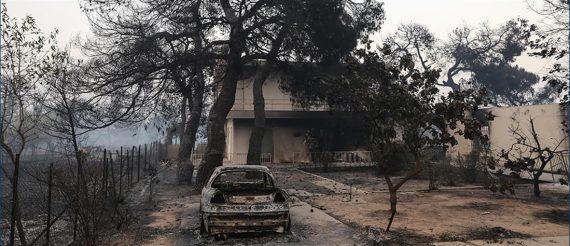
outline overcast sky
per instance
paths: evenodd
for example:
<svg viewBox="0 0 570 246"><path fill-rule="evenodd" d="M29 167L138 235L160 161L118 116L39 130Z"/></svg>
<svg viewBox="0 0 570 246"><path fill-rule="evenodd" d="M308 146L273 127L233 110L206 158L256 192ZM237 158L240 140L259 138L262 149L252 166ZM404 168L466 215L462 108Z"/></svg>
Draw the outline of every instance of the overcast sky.
<svg viewBox="0 0 570 246"><path fill-rule="evenodd" d="M525 0L384 0L386 13L386 20L379 37L380 38L394 31L402 23L416 22L427 26L435 33L438 38L445 39L451 30L462 25L474 26L482 22L487 22L494 27L514 18L524 18L534 22L538 22L539 17L529 9ZM4 0L7 4L11 16L22 17L29 14L36 18L40 28L46 32L55 28L59 29L60 33L59 38L60 43L65 44L77 35L84 36L90 33L88 21L79 7L79 0ZM524 57L517 63L534 72L539 73L545 72L547 61L532 59Z"/></svg>

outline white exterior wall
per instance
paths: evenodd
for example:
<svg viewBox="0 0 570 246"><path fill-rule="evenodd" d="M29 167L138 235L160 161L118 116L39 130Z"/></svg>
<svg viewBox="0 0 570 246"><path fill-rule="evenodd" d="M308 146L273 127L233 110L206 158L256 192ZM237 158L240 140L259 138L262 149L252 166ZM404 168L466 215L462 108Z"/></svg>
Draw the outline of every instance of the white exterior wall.
<svg viewBox="0 0 570 246"><path fill-rule="evenodd" d="M266 119L266 130L264 138L264 153L271 153L273 163L294 162L294 152L308 152L308 148L304 145L304 135L306 130L301 123L297 122L289 124L271 124L269 119ZM226 123L226 161L233 163L240 163L245 161L247 155L249 144L249 140L253 126L253 117L250 121L244 120L228 119ZM263 91L266 111L308 111L296 105L291 101L290 96L279 88L279 75L274 74L267 79L263 86ZM253 111L253 83L252 79L239 81L237 85L235 101L232 111ZM322 107L314 107L309 111L323 111ZM273 150L267 151L268 146Z"/></svg>
<svg viewBox="0 0 570 246"><path fill-rule="evenodd" d="M229 154L234 152L235 144L235 131L234 127L233 120L229 119L227 120L226 121L225 129L226 139L226 145L225 150L226 158Z"/></svg>
<svg viewBox="0 0 570 246"><path fill-rule="evenodd" d="M566 136L562 123L563 119L567 116L560 110L559 104L549 104L545 105L537 105L513 107L501 107L486 109L496 116L494 120L489 122L488 132L490 148L493 153L497 156L503 149L508 150L516 141L512 133L511 128L519 127L520 131L530 137L530 124L529 119L533 118L535 126L541 145L553 148ZM458 135L458 145L452 147L448 153L450 157L454 158L459 155L463 156L469 154L473 147L473 142ZM568 150L568 140L566 139L558 149L561 150Z"/></svg>
<svg viewBox="0 0 570 246"><path fill-rule="evenodd" d="M290 96L280 90L278 81L280 79L278 75L273 75L267 79L263 86L263 93L266 105L266 110L278 110L291 111L293 108L293 104L290 99ZM253 80L243 80L238 82L236 90L236 96L234 106L231 110L253 110L253 93L252 89L253 85Z"/></svg>
<svg viewBox="0 0 570 246"><path fill-rule="evenodd" d="M269 150L265 148L264 153L271 153L273 163L287 163L295 161L294 153L299 152L304 153L308 152L308 149L304 142L304 134L306 129L301 126L297 126L293 125L289 126L267 124L264 139L264 143L269 137L269 141L273 141L271 145L266 145L273 149ZM234 127L233 136L231 141L232 145L230 155L230 160L235 163L244 161L243 159L247 155L249 144L249 140L253 126L252 127L253 121L236 121L231 123ZM233 121L229 118L228 122Z"/></svg>
<svg viewBox="0 0 570 246"><path fill-rule="evenodd" d="M511 133L510 128L514 128L519 127L523 133L530 137L530 124L529 119L533 118L534 123L541 145L553 148L567 135L564 131L562 123L564 115L561 111L559 104L549 104L547 105L537 105L516 107L500 108L496 108L490 109L495 117L490 123L489 129L490 133L490 141L492 150L497 152L503 149L508 149L515 142L515 138ZM568 142L564 141L563 145L558 149L568 149Z"/></svg>

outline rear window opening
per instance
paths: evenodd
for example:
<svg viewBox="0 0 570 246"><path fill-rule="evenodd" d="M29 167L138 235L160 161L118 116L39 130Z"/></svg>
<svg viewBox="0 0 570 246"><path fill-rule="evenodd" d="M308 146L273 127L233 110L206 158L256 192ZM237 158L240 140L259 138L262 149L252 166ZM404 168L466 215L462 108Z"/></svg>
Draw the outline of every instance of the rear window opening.
<svg viewBox="0 0 570 246"><path fill-rule="evenodd" d="M235 171L230 171L221 173L216 177L211 186L214 188L222 190L233 190L237 191L246 190L274 190L275 188L273 180L270 175L265 172L259 171L241 171L237 170Z"/></svg>

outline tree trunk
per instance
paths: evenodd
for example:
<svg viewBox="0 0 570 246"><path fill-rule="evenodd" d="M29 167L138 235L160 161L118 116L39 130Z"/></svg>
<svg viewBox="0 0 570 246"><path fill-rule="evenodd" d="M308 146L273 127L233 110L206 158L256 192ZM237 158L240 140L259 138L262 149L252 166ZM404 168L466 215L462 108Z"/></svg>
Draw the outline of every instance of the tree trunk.
<svg viewBox="0 0 570 246"><path fill-rule="evenodd" d="M228 71L228 73L222 84L221 91L213 105L208 118L208 141L205 154L199 167L196 179L197 179L197 187L202 187L207 181L215 168L222 165L224 156L225 146L225 124L227 115L234 103L236 87L237 77L241 72L239 71Z"/></svg>
<svg viewBox="0 0 570 246"><path fill-rule="evenodd" d="M533 179L533 192L535 197L540 197L541 193L539 185L540 181L539 177L541 176L539 175L535 175Z"/></svg>
<svg viewBox="0 0 570 246"><path fill-rule="evenodd" d="M223 162L225 147L225 128L226 118L229 112L234 105L237 82L242 74L242 63L241 54L245 45L242 37L234 37L241 34L240 30L232 30L233 41L230 45L230 53L227 62L225 75L222 81L220 92L211 108L208 118L208 132L207 136L208 140L204 156L198 170L196 180L197 184L196 188L203 187L216 167L221 166Z"/></svg>
<svg viewBox="0 0 570 246"><path fill-rule="evenodd" d="M166 129L165 141L165 145L167 146L172 145L173 141L173 129L174 128L170 127Z"/></svg>
<svg viewBox="0 0 570 246"><path fill-rule="evenodd" d="M397 211L397 188L393 186L391 180L389 176L385 176L385 179L388 185L390 197L389 203L390 201L390 212L391 214L389 218L388 224L385 231L389 232L390 229L394 218Z"/></svg>
<svg viewBox="0 0 570 246"><path fill-rule="evenodd" d="M198 71L196 87L192 99L192 104L190 110L190 118L186 125L180 144L179 158L182 165L182 168L180 172L180 180L191 184L194 168L194 163L192 163L192 151L194 147L196 139L196 135L198 130L203 109L203 103L205 82L202 70Z"/></svg>
<svg viewBox="0 0 570 246"><path fill-rule="evenodd" d="M22 224L22 211L19 203L18 192L19 167L20 165L20 154L17 154L11 159L14 164L14 169L13 178L10 180L12 185L12 197L10 225L9 245L14 245L15 241L15 231L17 228L18 236L20 241L20 245L27 245L27 242L24 228Z"/></svg>
<svg viewBox="0 0 570 246"><path fill-rule="evenodd" d="M247 165L261 165L261 152L266 122L265 119L265 103L263 93L263 85L265 81L268 77L271 71L272 64L268 63L263 66L261 70L254 79L253 88L254 114L255 118L254 121L254 127L251 134L249 141L249 145L247 157Z"/></svg>
<svg viewBox="0 0 570 246"><path fill-rule="evenodd" d="M21 208L19 204L17 204L17 217L16 224L20 241L20 245L24 246L28 245L26 238L25 233L24 227L22 223L22 212Z"/></svg>

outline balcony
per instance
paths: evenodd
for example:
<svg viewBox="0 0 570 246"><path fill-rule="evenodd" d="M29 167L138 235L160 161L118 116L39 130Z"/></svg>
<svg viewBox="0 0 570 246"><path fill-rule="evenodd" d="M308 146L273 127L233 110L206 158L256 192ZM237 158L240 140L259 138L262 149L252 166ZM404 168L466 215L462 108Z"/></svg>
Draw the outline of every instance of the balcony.
<svg viewBox="0 0 570 246"><path fill-rule="evenodd" d="M328 111L328 106L324 104L307 107L303 107L299 104L295 103L288 99L265 99L265 110L268 111ZM233 107L231 111L254 111L253 99L236 99Z"/></svg>

